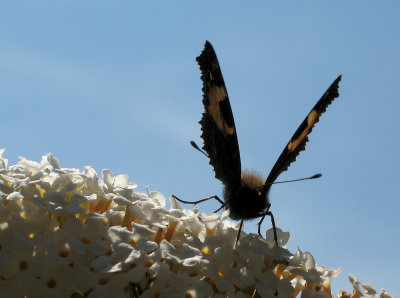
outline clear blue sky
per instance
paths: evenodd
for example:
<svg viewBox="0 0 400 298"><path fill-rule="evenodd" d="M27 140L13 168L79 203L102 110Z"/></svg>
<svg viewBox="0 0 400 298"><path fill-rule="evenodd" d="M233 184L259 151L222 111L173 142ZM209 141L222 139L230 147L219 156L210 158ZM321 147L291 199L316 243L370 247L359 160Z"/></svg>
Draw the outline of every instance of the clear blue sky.
<svg viewBox="0 0 400 298"><path fill-rule="evenodd" d="M289 248L293 251L298 247L313 254L318 264L328 267L344 267L342 274L332 285L336 292L339 288L351 290L346 276L353 273L361 280L400 296L398 271L400 266L399 213L399 161L400 3L394 0L380 1L257 1L245 4L241 1L161 1L151 4L144 1L8 1L0 3L0 57L1 147L7 148L6 156L14 165L19 155L38 161L49 151L59 159L61 166L80 168L90 164L100 173L103 168L109 168L116 174L127 173L143 192L147 186L167 196L174 194L186 200L194 200L215 194L221 195L222 188L206 158L190 147L189 140L201 142L199 121L203 110L200 74L195 58L202 51L205 40L211 41L217 53L228 90L236 123L243 165L267 174L291 136L311 108L335 78L341 73L340 97L330 106L313 131L306 150L279 179L293 179L321 172L325 175L319 180L273 186L270 197L277 226L292 233ZM201 206L201 211L210 212L217 208L217 204L209 202ZM256 222L245 222L245 232L256 232ZM271 226L267 220L263 230Z"/></svg>

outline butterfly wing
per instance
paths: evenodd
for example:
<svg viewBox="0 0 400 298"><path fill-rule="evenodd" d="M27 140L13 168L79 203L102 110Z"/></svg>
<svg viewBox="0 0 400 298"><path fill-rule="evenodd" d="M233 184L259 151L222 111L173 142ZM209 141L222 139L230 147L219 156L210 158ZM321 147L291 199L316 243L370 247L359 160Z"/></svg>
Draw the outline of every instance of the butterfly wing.
<svg viewBox="0 0 400 298"><path fill-rule="evenodd" d="M333 101L333 100L339 96L338 89L338 85L341 79L339 75L316 104L298 128L281 154L272 169L268 177L267 177L263 192L267 193L272 184L282 172L286 171L292 162L295 161L300 152L304 150L307 142L308 142L308 136L311 132L313 127L319 120L320 116L324 113L326 109Z"/></svg>
<svg viewBox="0 0 400 298"><path fill-rule="evenodd" d="M216 54L211 44L207 40L204 49L200 56L196 58L201 70L201 78L203 82L203 102L205 111L200 122L202 128L202 132L201 136L204 141L203 149L209 154L210 162L214 169L216 178L223 182L224 185L236 185L240 183L241 173L241 165L239 149L234 120L226 88Z"/></svg>

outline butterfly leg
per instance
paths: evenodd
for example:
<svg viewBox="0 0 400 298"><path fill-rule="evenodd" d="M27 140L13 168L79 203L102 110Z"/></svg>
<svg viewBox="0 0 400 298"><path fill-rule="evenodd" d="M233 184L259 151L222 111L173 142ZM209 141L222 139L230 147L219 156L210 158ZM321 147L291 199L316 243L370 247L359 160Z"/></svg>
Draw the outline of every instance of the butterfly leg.
<svg viewBox="0 0 400 298"><path fill-rule="evenodd" d="M180 199L174 195L170 195L173 197L178 201L182 203L189 204L197 204L214 198L215 199L219 202L224 205L224 202L217 196L216 195L212 196L196 201L185 201Z"/></svg>
<svg viewBox="0 0 400 298"><path fill-rule="evenodd" d="M263 215L259 223L258 224L258 233L262 238L261 229L261 225L264 220L264 219L266 215Z"/></svg>
<svg viewBox="0 0 400 298"><path fill-rule="evenodd" d="M224 202L222 202L222 199L221 201L218 197L216 198L221 204L221 205L218 209L213 212L214 213L216 213L222 209L227 205L228 201Z"/></svg>
<svg viewBox="0 0 400 298"><path fill-rule="evenodd" d="M271 221L274 233L274 240L277 246L278 244L279 246L277 238L277 234L274 217L272 213L268 209L270 208L268 207L267 211L259 216L262 216L260 222L258 224L258 233L262 238L261 231L261 225L264 219L267 215L271 217Z"/></svg>
<svg viewBox="0 0 400 298"><path fill-rule="evenodd" d="M238 243L240 236L241 231L243 226L244 218L242 218L240 224L238 234L237 236L236 243Z"/></svg>

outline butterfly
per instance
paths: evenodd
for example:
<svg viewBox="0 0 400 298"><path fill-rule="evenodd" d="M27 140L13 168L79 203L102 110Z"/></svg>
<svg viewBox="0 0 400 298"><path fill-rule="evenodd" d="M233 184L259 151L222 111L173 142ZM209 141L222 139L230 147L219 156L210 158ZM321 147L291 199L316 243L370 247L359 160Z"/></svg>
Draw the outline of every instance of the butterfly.
<svg viewBox="0 0 400 298"><path fill-rule="evenodd" d="M258 232L261 236L260 227L265 217L270 215L273 228L275 244L278 244L274 217L270 209L271 205L268 196L271 186L282 172L286 171L291 163L295 161L300 152L304 150L312 129L326 109L339 95L338 86L342 76L338 76L312 109L296 131L275 163L266 180L256 174L242 170L239 147L233 115L227 91L216 54L210 42L206 41L201 55L196 58L201 71L204 112L200 121L201 126L204 152L194 142L190 143L207 156L215 172L215 177L223 183L224 187L223 195L224 201L215 196L191 203L196 203L215 198L222 204L218 211L225 208L230 210L229 218L241 221L237 237L238 242L244 220L262 218L258 224ZM311 179L320 177L320 173L311 177L302 179ZM179 200L186 203L190 202Z"/></svg>

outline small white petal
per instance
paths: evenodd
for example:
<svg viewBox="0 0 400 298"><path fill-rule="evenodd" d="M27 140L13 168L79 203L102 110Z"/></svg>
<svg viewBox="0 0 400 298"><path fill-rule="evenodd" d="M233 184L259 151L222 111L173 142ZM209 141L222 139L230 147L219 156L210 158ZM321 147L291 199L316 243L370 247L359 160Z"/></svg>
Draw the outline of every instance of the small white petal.
<svg viewBox="0 0 400 298"><path fill-rule="evenodd" d="M283 280L279 282L277 286L278 296L280 298L288 297L292 297L295 291L295 290L293 286L289 281Z"/></svg>
<svg viewBox="0 0 400 298"><path fill-rule="evenodd" d="M6 199L11 201L14 200L24 199L24 196L19 192L13 192L9 194Z"/></svg>
<svg viewBox="0 0 400 298"><path fill-rule="evenodd" d="M165 207L166 203L166 200L162 193L161 193L157 191L152 191L148 194L149 196L149 197L157 202L159 206L164 207Z"/></svg>
<svg viewBox="0 0 400 298"><path fill-rule="evenodd" d="M395 298L395 296L394 295L390 293L385 291L385 289L382 289L379 295L380 298Z"/></svg>
<svg viewBox="0 0 400 298"><path fill-rule="evenodd" d="M170 196L169 199L170 204L172 209L177 209L182 210L182 209L179 204L177 200L176 200L174 196Z"/></svg>
<svg viewBox="0 0 400 298"><path fill-rule="evenodd" d="M111 170L107 169L104 169L102 172L102 174L103 180L107 187L110 192L113 188L114 179L114 175L112 174Z"/></svg>
<svg viewBox="0 0 400 298"><path fill-rule="evenodd" d="M0 150L0 171L6 169L8 164L8 159L5 159L4 157L4 153L6 149L2 148Z"/></svg>
<svg viewBox="0 0 400 298"><path fill-rule="evenodd" d="M60 168L59 165L58 159L54 157L52 153L47 153L46 157L48 161L52 166L54 169L58 169Z"/></svg>

